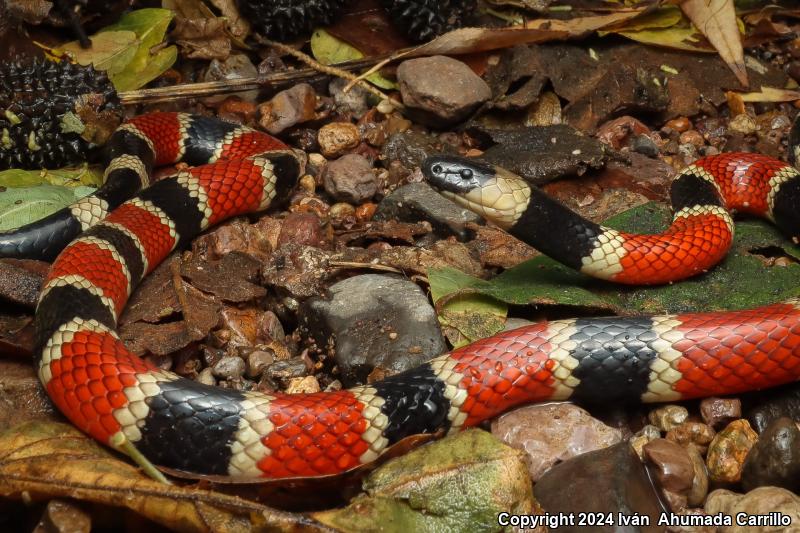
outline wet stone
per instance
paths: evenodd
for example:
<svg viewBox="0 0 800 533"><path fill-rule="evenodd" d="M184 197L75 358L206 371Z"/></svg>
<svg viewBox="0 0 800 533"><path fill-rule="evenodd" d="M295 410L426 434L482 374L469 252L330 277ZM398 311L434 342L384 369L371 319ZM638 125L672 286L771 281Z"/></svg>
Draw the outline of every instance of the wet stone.
<svg viewBox="0 0 800 533"><path fill-rule="evenodd" d="M241 358L237 356L224 356L213 366L212 370L215 377L222 379L233 379L240 378L244 375L246 366L245 361Z"/></svg>
<svg viewBox="0 0 800 533"><path fill-rule="evenodd" d="M275 356L272 351L260 350L255 350L247 356L247 368L246 373L248 377L253 378L261 376L266 368L275 361Z"/></svg>
<svg viewBox="0 0 800 533"><path fill-rule="evenodd" d="M214 375L212 368L207 367L202 370L198 375L196 381L203 384L213 386L217 384Z"/></svg>
<svg viewBox="0 0 800 533"><path fill-rule="evenodd" d="M741 401L737 398L706 398L701 401L700 406L700 411L703 421L714 429L718 429L728 424L733 421L742 417L742 408Z"/></svg>
<svg viewBox="0 0 800 533"><path fill-rule="evenodd" d="M653 440L661 438L661 431L655 425L647 424L634 434L629 440L630 444L642 461L644 461L644 446Z"/></svg>
<svg viewBox="0 0 800 533"><path fill-rule="evenodd" d="M308 370L306 363L302 358L297 357L290 359L277 361L267 367L264 372L264 375L272 379L285 380L298 377L303 377L307 374Z"/></svg>
<svg viewBox="0 0 800 533"><path fill-rule="evenodd" d="M299 83L289 89L279 92L269 101L259 106L260 118L259 124L267 131L274 135L278 134L291 127L303 122L315 119L315 110L317 103L317 96L312 86L306 83Z"/></svg>
<svg viewBox="0 0 800 533"><path fill-rule="evenodd" d="M324 169L322 174L323 182L326 192L339 202L346 202L352 204L358 204L371 198L378 191L377 180L370 162L363 156L356 154L343 155L340 159L329 162Z"/></svg>
<svg viewBox="0 0 800 533"><path fill-rule="evenodd" d="M445 351L446 347L435 312L423 291L414 283L397 276L388 275L366 274L349 278L334 284L329 288L330 298L313 297L305 301L300 312L301 329L313 337L318 346L326 346L331 339L335 344L335 359L342 374L342 381L347 385L363 381L374 369L379 368L388 373L396 373L416 366Z"/></svg>
<svg viewBox="0 0 800 533"><path fill-rule="evenodd" d="M693 469L693 474L692 485L686 495L688 505L693 506L701 505L705 500L709 486L709 482L707 470L704 459L698 447L690 443L685 448L692 463Z"/></svg>
<svg viewBox="0 0 800 533"><path fill-rule="evenodd" d="M715 436L710 444L706 457L706 462L710 479L715 482L728 483L735 483L740 480L744 462L750 450L759 438L746 420L741 419L732 422Z"/></svg>
<svg viewBox="0 0 800 533"><path fill-rule="evenodd" d="M510 446L526 452L526 460L532 479L535 481L554 464L584 453L608 447L621 441L621 435L619 430L605 425L600 421L590 416L588 412L574 404L566 403L555 403L542 405L533 405L516 409L501 416L492 423L492 433Z"/></svg>
<svg viewBox="0 0 800 533"><path fill-rule="evenodd" d="M791 419L784 417L773 422L762 432L758 441L750 451L745 461L742 473L742 485L745 490L750 490L762 486L779 486L795 492L800 492L800 430L795 422Z"/></svg>
<svg viewBox="0 0 800 533"><path fill-rule="evenodd" d="M535 497L547 513L612 513L616 517L618 513L647 515L650 519L650 525L620 530L616 525L587 527L577 525L562 525L556 530L560 533L584 533L589 530L599 533L626 531L640 531L644 533L663 532L663 526L656 526L660 513L664 510L659 501L659 497L646 472L645 468L627 442L622 442L610 447L577 456L553 467L538 480L534 488Z"/></svg>
<svg viewBox="0 0 800 533"><path fill-rule="evenodd" d="M397 220L414 223L424 221L430 222L433 230L439 237L457 236L461 240L466 240L468 236L467 223L481 223L483 218L467 209L463 208L440 194L426 183L410 183L397 189L384 198L380 203L375 214L375 220Z"/></svg>
<svg viewBox="0 0 800 533"><path fill-rule="evenodd" d="M709 426L699 422L691 421L687 421L673 428L667 432L665 438L681 445L692 443L704 451L715 436L715 431Z"/></svg>
<svg viewBox="0 0 800 533"><path fill-rule="evenodd" d="M685 422L688 417L688 411L685 407L674 405L668 405L655 409L649 413L648 418L651 423L663 431L668 431Z"/></svg>
<svg viewBox="0 0 800 533"><path fill-rule="evenodd" d="M446 56L434 56L407 60L399 65L397 75L403 102L407 107L408 116L417 121L435 128L442 128L465 120L483 103L489 100L492 96L490 87L463 62Z"/></svg>
<svg viewBox="0 0 800 533"><path fill-rule="evenodd" d="M745 415L756 431L763 432L772 422L785 416L795 420L800 420L800 384L794 383L785 386L758 392L753 395L745 411Z"/></svg>
<svg viewBox="0 0 800 533"><path fill-rule="evenodd" d="M648 443L643 447L646 463L653 468L656 478L663 489L678 493L686 493L691 488L694 472L692 461L684 447L674 442L659 438Z"/></svg>

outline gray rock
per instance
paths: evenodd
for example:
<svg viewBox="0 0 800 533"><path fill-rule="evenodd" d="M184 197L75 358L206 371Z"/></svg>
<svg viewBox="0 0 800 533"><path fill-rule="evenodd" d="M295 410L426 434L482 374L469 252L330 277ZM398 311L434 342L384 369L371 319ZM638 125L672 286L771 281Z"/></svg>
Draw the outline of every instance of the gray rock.
<svg viewBox="0 0 800 533"><path fill-rule="evenodd" d="M748 454L743 467L742 476L742 484L744 489L748 491L761 486L779 486L795 492L800 491L800 430L792 419L784 417L771 423L762 433L758 441Z"/></svg>
<svg viewBox="0 0 800 533"><path fill-rule="evenodd" d="M268 378L286 380L293 378L305 376L308 372L307 366L304 360L300 357L296 357L288 360L280 360L268 366L264 373Z"/></svg>
<svg viewBox="0 0 800 533"><path fill-rule="evenodd" d="M244 374L246 366L245 362L241 357L235 356L224 356L212 367L212 372L215 377L222 379L233 379L242 377Z"/></svg>
<svg viewBox="0 0 800 533"><path fill-rule="evenodd" d="M274 352L265 350L254 350L248 355L247 362L247 376L251 378L260 377L263 373L265 368L266 368L274 362L275 358Z"/></svg>
<svg viewBox="0 0 800 533"><path fill-rule="evenodd" d="M374 216L375 220L398 220L406 222L429 221L436 235L443 237L454 235L462 240L466 240L468 236L466 223L481 223L483 218L467 209L463 208L439 194L426 183L410 183L397 189L383 199L379 204Z"/></svg>
<svg viewBox="0 0 800 533"><path fill-rule="evenodd" d="M322 347L331 340L335 349L335 359L341 372L343 383L347 386L363 381L373 369L378 368L388 373L397 373L416 366L445 351L446 347L435 312L424 293L416 284L398 276L367 274L346 279L330 286L331 299L315 297L305 301L300 312L301 327Z"/></svg>
<svg viewBox="0 0 800 533"><path fill-rule="evenodd" d="M800 384L792 383L778 388L765 390L749 395L745 415L757 432L762 432L774 421L784 416L800 421Z"/></svg>
<svg viewBox="0 0 800 533"><path fill-rule="evenodd" d="M382 148L381 156L386 167L397 160L402 167L411 172L420 167L422 163L428 156L436 154L455 154L456 150L451 145L444 143L437 137L416 131L411 130L403 132L392 134Z"/></svg>
<svg viewBox="0 0 800 533"><path fill-rule="evenodd" d="M631 144L631 150L647 156L653 158L657 157L659 154L659 149L655 142L647 135L642 134L635 136Z"/></svg>
<svg viewBox="0 0 800 533"><path fill-rule="evenodd" d="M627 515L637 514L648 515L651 525L638 527L631 526L606 525L580 526L576 518L573 525L563 524L556 530L560 533L583 533L590 531L598 533L637 532L651 533L664 531L663 526L657 526L659 516L665 509L661 506L656 490L650 481L643 465L627 442L622 442L610 447L577 456L553 467L538 480L534 489L535 497L547 513L575 513L611 513L616 518L618 512Z"/></svg>
<svg viewBox="0 0 800 533"><path fill-rule="evenodd" d="M407 106L410 116L418 121L436 128L448 126L465 120L483 103L491 98L491 90L488 85L464 63L446 56L435 56L408 60L399 65L397 75L403 102Z"/></svg>
<svg viewBox="0 0 800 533"><path fill-rule="evenodd" d="M372 197L378 190L376 177L372 170L372 166L366 158L357 154L347 154L336 160L329 162L323 170L323 182L326 192L338 201L358 204Z"/></svg>
<svg viewBox="0 0 800 533"><path fill-rule="evenodd" d="M355 118L361 118L369 109L368 99L369 93L364 89L357 85L352 86L348 92L343 92L344 87L348 85L351 81L341 78L334 78L329 85L329 92L333 98L337 109L341 112L350 112Z"/></svg>

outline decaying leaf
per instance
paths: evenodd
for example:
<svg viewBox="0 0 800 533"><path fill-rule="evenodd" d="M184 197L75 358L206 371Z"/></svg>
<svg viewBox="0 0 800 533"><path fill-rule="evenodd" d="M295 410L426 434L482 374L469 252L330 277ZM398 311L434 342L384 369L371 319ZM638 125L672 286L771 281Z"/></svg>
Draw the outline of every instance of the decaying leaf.
<svg viewBox="0 0 800 533"><path fill-rule="evenodd" d="M135 467L119 459L70 425L51 422L30 422L18 425L0 435L0 496L17 499L27 498L38 499L69 498L129 509L157 523L174 530L194 532L225 531L249 531L257 524L265 529L277 531L318 531L326 529L307 517L276 510L260 504L197 487L182 487L162 484L145 476Z"/></svg>
<svg viewBox="0 0 800 533"><path fill-rule="evenodd" d="M313 32L310 44L312 52L315 58L323 64L328 65L364 58L364 54L352 46L338 39L323 29L318 29ZM376 72L366 77L366 80L383 89L395 89L397 84L385 78Z"/></svg>
<svg viewBox="0 0 800 533"><path fill-rule="evenodd" d="M733 0L684 0L680 5L682 10L719 53L722 58L734 73L743 86L749 86L748 76L745 68L743 48Z"/></svg>
<svg viewBox="0 0 800 533"><path fill-rule="evenodd" d="M739 95L744 102L787 102L800 100L800 91L762 86L760 91L744 93L739 93Z"/></svg>

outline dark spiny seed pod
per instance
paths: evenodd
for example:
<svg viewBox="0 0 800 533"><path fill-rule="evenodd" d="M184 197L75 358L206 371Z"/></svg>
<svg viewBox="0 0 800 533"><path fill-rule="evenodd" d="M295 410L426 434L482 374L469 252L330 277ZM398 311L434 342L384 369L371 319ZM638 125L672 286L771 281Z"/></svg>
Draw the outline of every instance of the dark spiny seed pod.
<svg viewBox="0 0 800 533"><path fill-rule="evenodd" d="M465 21L475 10L477 0L380 0L387 10L393 23L403 31L414 41L428 41L443 33L463 26Z"/></svg>
<svg viewBox="0 0 800 533"><path fill-rule="evenodd" d="M238 0L238 4L241 15L251 21L255 30L270 38L281 41L293 38L308 32L318 25L329 24L336 13L346 4L348 0Z"/></svg>
<svg viewBox="0 0 800 533"><path fill-rule="evenodd" d="M87 125L87 117L102 116L107 124L109 117L121 119L122 110L114 88L106 74L97 70L63 61L57 63L44 60L0 64L0 169L17 168L31 169L42 168L57 168L86 160L89 151L98 139L98 124Z"/></svg>

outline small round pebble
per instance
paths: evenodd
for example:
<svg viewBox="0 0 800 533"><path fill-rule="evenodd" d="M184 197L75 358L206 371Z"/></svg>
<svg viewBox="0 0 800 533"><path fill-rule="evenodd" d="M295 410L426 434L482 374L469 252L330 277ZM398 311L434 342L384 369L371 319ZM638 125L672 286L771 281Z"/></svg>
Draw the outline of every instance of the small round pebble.
<svg viewBox="0 0 800 533"><path fill-rule="evenodd" d="M758 436L745 419L740 419L732 422L717 434L709 445L706 460L709 476L712 481L726 483L735 483L740 480L744 462L749 452L758 440Z"/></svg>
<svg viewBox="0 0 800 533"><path fill-rule="evenodd" d="M685 422L688 417L688 411L685 407L676 405L667 405L651 411L648 415L649 422L661 430L666 432Z"/></svg>
<svg viewBox="0 0 800 533"><path fill-rule="evenodd" d="M315 393L320 392L321 388L315 376L308 376L304 377L299 377L290 379L286 391L288 394L311 393Z"/></svg>
<svg viewBox="0 0 800 533"><path fill-rule="evenodd" d="M273 363L275 359L274 355L271 351L261 350L254 350L248 355L247 362L247 376L251 378L260 377L266 368Z"/></svg>
<svg viewBox="0 0 800 533"><path fill-rule="evenodd" d="M742 418L742 409L741 400L737 398L717 398L713 397L704 399L700 402L700 411L703 421L714 429L718 429L725 426L734 420Z"/></svg>
<svg viewBox="0 0 800 533"><path fill-rule="evenodd" d="M668 128L680 133L683 133L691 128L691 124L690 120L686 117L677 117L677 118L670 120L665 124L665 128Z"/></svg>
<svg viewBox="0 0 800 533"><path fill-rule="evenodd" d="M199 373L196 381L203 384L212 386L216 385L216 380L214 377L213 370L209 367L205 368Z"/></svg>
<svg viewBox="0 0 800 533"><path fill-rule="evenodd" d="M640 459L644 461L644 451L643 449L646 444L656 439L661 438L661 432L657 426L647 424L630 438L630 444L636 452Z"/></svg>
<svg viewBox="0 0 800 533"><path fill-rule="evenodd" d="M360 136L358 127L351 123L347 122L335 122L326 125L321 128L318 133L318 141L322 155L331 158L339 157L358 146L360 142Z"/></svg>
<svg viewBox="0 0 800 533"><path fill-rule="evenodd" d="M233 379L240 378L244 375L246 368L245 360L237 356L224 356L211 368L214 376L221 379Z"/></svg>

